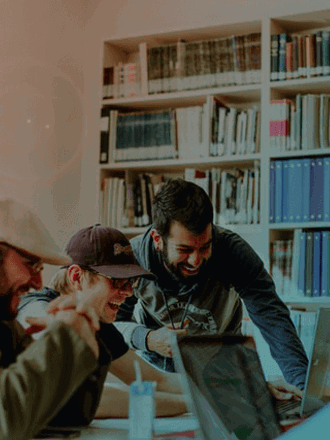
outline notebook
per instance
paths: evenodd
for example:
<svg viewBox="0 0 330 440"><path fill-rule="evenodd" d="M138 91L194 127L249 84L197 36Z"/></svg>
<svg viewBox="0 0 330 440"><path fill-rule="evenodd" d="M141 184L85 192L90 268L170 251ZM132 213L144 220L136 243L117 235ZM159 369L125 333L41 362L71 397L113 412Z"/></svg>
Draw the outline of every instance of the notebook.
<svg viewBox="0 0 330 440"><path fill-rule="evenodd" d="M182 373L184 391L189 397L190 409L198 420L199 424L199 438L203 440L271 440L283 433L275 409L274 400L267 385L255 347L253 338L234 335L200 335L198 336L186 336L173 341L173 355L176 366L178 372Z"/></svg>

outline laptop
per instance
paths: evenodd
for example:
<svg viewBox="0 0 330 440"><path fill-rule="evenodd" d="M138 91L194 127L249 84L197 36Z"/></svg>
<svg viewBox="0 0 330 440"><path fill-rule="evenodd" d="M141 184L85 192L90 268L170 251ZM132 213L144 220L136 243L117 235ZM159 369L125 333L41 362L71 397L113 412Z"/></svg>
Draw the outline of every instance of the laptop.
<svg viewBox="0 0 330 440"><path fill-rule="evenodd" d="M295 417L305 417L309 416L327 404L330 400L330 308L320 308L317 312L316 321L314 329L312 349L307 372L305 388L303 394L302 401L276 401L276 410L281 419L289 419Z"/></svg>
<svg viewBox="0 0 330 440"><path fill-rule="evenodd" d="M271 440L279 436L282 432L278 417L275 411L274 400L266 383L252 337L247 337L235 335L199 335L197 336L185 336L173 341L173 357L178 372L182 374L182 382L184 391L190 398L188 402L189 408L198 420L200 429L198 435L201 440Z"/></svg>
<svg viewBox="0 0 330 440"><path fill-rule="evenodd" d="M307 372L306 386L303 395L302 401L276 401L285 406L294 404L296 408L279 409L275 407L275 401L269 390L255 348L253 338L234 335L210 335L187 336L173 341L173 353L177 371L182 373L185 391L191 398L191 410L197 418L200 424L201 436L202 440L229 439L269 439L276 438L282 431L279 421L308 416L324 406L329 401L330 391L330 309L321 308L318 312L315 328L312 353Z"/></svg>

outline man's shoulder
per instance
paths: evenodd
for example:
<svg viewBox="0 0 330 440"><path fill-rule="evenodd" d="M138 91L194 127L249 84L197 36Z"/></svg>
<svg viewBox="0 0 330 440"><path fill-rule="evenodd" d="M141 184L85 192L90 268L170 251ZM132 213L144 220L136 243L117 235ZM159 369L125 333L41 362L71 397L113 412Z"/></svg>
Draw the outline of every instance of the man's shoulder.
<svg viewBox="0 0 330 440"><path fill-rule="evenodd" d="M58 297L59 293L56 291L52 289L46 287L39 291L33 291L22 297L21 298L20 303L18 309L20 311L26 306L31 303L39 302L49 302Z"/></svg>

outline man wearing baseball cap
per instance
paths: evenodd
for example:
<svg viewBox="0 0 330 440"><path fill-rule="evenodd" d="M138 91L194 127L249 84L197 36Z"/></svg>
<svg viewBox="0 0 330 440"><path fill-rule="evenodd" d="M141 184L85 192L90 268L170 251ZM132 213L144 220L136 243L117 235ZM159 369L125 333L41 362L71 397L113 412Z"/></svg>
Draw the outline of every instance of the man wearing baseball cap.
<svg viewBox="0 0 330 440"><path fill-rule="evenodd" d="M143 379L157 381L156 406L156 414L160 416L181 414L186 411L185 401L182 395L178 375L160 371L143 360L133 351L129 349L122 336L112 323L115 319L120 306L125 302L126 298L133 295L133 289L139 282L140 278L155 279L154 275L141 267L135 261L130 243L124 235L116 229L94 225L81 230L70 239L66 251L72 260L72 264L61 269L54 277L49 288L45 288L41 291L31 293L22 299L20 306L19 320L25 326L25 318L34 315L34 319L28 319L29 323L40 324L47 313L54 313L61 309L73 308L77 307L77 300L80 296L86 305L92 304L100 323L100 329L96 334L100 349L99 369L89 377L65 406L50 423L53 426L74 425L85 425L91 422L94 417L128 417L128 384L135 380L134 361L139 360ZM109 371L126 384L105 385L105 380Z"/></svg>
<svg viewBox="0 0 330 440"><path fill-rule="evenodd" d="M31 438L42 429L67 401L81 383L96 369L99 356L99 349L94 333L100 327L90 305L84 305L84 311L80 315L74 310L60 311L49 316L42 324L46 329L41 339L33 342L16 319L20 297L32 288L36 289L42 286L41 272L43 263L58 265L70 264L71 259L61 252L38 217L27 207L9 198L0 198L0 387L0 440L26 440Z"/></svg>

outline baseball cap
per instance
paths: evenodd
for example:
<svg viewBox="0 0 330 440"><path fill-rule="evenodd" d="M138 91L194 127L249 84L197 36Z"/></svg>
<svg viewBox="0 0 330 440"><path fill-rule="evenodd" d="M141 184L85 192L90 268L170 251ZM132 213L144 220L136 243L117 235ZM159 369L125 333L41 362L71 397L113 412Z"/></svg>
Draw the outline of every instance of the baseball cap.
<svg viewBox="0 0 330 440"><path fill-rule="evenodd" d="M116 229L109 227L103 227L98 224L82 229L71 238L65 250L72 259L73 264L88 266L94 270L104 275L114 278L123 279L140 276L150 279L156 279L155 275L138 265L134 257L131 245L125 235Z"/></svg>
<svg viewBox="0 0 330 440"><path fill-rule="evenodd" d="M32 210L20 203L10 198L0 198L0 242L5 243L13 247L24 251L39 258L46 264L59 265L70 264L71 260L66 254L62 252L48 232L38 216Z"/></svg>

